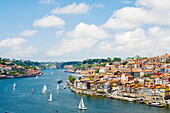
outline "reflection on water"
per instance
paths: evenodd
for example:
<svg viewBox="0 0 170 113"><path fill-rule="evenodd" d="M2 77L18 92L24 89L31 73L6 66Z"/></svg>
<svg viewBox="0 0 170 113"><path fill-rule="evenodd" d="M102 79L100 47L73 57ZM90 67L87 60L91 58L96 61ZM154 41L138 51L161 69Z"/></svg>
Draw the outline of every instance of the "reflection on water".
<svg viewBox="0 0 170 113"><path fill-rule="evenodd" d="M52 102L49 102L50 107L52 108Z"/></svg>
<svg viewBox="0 0 170 113"><path fill-rule="evenodd" d="M79 113L83 113L87 110L79 110Z"/></svg>

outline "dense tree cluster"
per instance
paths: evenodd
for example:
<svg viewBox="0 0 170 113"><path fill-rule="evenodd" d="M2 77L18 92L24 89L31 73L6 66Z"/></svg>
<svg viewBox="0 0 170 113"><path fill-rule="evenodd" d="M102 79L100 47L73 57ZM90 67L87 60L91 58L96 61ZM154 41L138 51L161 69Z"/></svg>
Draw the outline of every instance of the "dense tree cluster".
<svg viewBox="0 0 170 113"><path fill-rule="evenodd" d="M35 66L39 66L41 64L38 62L34 62L29 60L25 61L20 60L16 60L12 62L18 65L25 66L25 67L28 66L26 67Z"/></svg>
<svg viewBox="0 0 170 113"><path fill-rule="evenodd" d="M67 65L80 66L81 65L81 61L72 61L68 62L62 62L61 67L62 68L66 65Z"/></svg>
<svg viewBox="0 0 170 113"><path fill-rule="evenodd" d="M118 58L116 57L112 59L111 58L103 59L88 59L83 61L82 63L85 64L90 64L99 63L99 64L103 62L110 62L121 61L121 58Z"/></svg>

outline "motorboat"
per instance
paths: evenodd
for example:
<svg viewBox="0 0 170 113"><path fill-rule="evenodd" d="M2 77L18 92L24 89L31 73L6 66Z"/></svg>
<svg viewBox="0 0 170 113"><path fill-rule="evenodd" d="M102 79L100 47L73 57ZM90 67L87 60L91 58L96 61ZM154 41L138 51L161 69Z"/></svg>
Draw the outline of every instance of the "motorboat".
<svg viewBox="0 0 170 113"><path fill-rule="evenodd" d="M61 83L62 81L62 79L58 79L57 82L57 83Z"/></svg>

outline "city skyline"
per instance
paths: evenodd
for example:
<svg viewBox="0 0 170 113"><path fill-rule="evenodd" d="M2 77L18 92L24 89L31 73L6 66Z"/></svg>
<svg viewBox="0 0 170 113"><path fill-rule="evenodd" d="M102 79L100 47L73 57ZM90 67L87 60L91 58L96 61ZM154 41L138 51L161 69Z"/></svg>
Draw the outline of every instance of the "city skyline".
<svg viewBox="0 0 170 113"><path fill-rule="evenodd" d="M1 57L20 59L28 59L36 61L59 61L82 60L90 58L96 58L119 57L123 58L136 55L143 56L158 56L166 53L170 53L170 21L169 23L170 14L169 1L167 0L159 1L161 0L131 0L127 1L123 0L94 1L88 0L81 1L69 0L31 0L27 1L15 0L11 1L7 0L2 0L0 3L0 12L1 16L0 27L0 49Z"/></svg>

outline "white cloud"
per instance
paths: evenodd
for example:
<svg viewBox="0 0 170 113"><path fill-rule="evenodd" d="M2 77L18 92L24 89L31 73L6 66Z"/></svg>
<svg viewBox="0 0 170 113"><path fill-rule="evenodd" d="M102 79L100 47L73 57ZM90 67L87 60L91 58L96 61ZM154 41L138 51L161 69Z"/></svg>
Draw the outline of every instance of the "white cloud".
<svg viewBox="0 0 170 113"><path fill-rule="evenodd" d="M38 32L35 30L26 30L22 32L21 31L20 36L26 36L30 37L36 34Z"/></svg>
<svg viewBox="0 0 170 113"><path fill-rule="evenodd" d="M151 23L153 20L152 16L148 14L149 13L145 10L141 8L131 7L126 7L124 8L123 8L114 12L112 16L113 17L110 17L108 21L103 25L103 27L117 29L129 29L134 28L138 26L140 26L145 23ZM147 20L146 18L147 16Z"/></svg>
<svg viewBox="0 0 170 113"><path fill-rule="evenodd" d="M22 46L14 46L16 47L6 48L7 49L3 48L3 50L0 50L1 52L1 56L10 58L21 59L36 59L40 57L38 57L39 53L39 50L33 46L24 47Z"/></svg>
<svg viewBox="0 0 170 113"><path fill-rule="evenodd" d="M26 59L24 58L30 59L32 57L33 59L33 55L35 57L34 55L38 53L38 49L33 46L31 46L25 47L24 44L28 41L22 38L8 38L6 39L5 39L1 41L0 42L0 46L1 56L6 57L15 58L19 58L19 59L23 58Z"/></svg>
<svg viewBox="0 0 170 113"><path fill-rule="evenodd" d="M168 54L170 51L170 45L169 47L170 39L170 30L158 27L153 27L146 30L139 28L137 28L134 30L122 33L116 34L115 36L115 40L111 42L109 41L103 41L97 46L100 53L104 53L108 54L113 53L114 55L125 56L127 57L128 55L133 56L137 55L146 56L150 56L163 54L167 52Z"/></svg>
<svg viewBox="0 0 170 113"><path fill-rule="evenodd" d="M54 46L53 49L48 51L47 55L52 56L61 56L68 53L73 52L78 52L82 50L82 49L86 49L92 47L97 41L98 40L88 38L84 39L85 38L78 38L74 39L63 39L61 43L57 46Z"/></svg>
<svg viewBox="0 0 170 113"><path fill-rule="evenodd" d="M51 4L58 4L58 3L54 1L56 0L40 0L39 3L48 5Z"/></svg>
<svg viewBox="0 0 170 113"><path fill-rule="evenodd" d="M106 7L102 4L95 4L97 5L93 5L92 7L100 8L104 8Z"/></svg>
<svg viewBox="0 0 170 113"><path fill-rule="evenodd" d="M80 14L87 13L91 8L88 4L84 3L76 4L74 1L74 3L61 8L59 7L56 8L51 11L51 13L56 14Z"/></svg>
<svg viewBox="0 0 170 113"><path fill-rule="evenodd" d="M11 50L7 51L7 53L6 54L13 57L28 58L33 56L38 53L38 49L33 46L24 47L20 46L16 46L16 47L11 48Z"/></svg>
<svg viewBox="0 0 170 113"><path fill-rule="evenodd" d="M107 28L118 29L129 29L136 28L142 26L143 26L146 24L151 24L166 25L170 25L170 20L169 22L170 14L169 0L162 0L164 1L158 0L137 0L135 4L137 6L133 7L125 7L119 10L113 12L113 14L103 26L103 27Z"/></svg>
<svg viewBox="0 0 170 113"><path fill-rule="evenodd" d="M56 27L61 27L65 25L64 19L63 21L61 18L60 18L56 16L52 15L50 16L44 16L44 17L34 21L33 26L37 27L41 27L44 28L53 26Z"/></svg>
<svg viewBox="0 0 170 113"><path fill-rule="evenodd" d="M56 33L56 37L62 36L64 32L65 31L60 30L62 31L57 31Z"/></svg>
<svg viewBox="0 0 170 113"><path fill-rule="evenodd" d="M144 40L146 39L145 32L143 29L139 28L138 28L133 31L129 31L121 34L117 34L115 37L115 43L120 44L125 44L135 42L135 43L139 43Z"/></svg>
<svg viewBox="0 0 170 113"><path fill-rule="evenodd" d="M113 44L114 43L106 40L103 41L101 41L97 46L95 52L101 54L101 53L106 55L109 54L114 51Z"/></svg>
<svg viewBox="0 0 170 113"><path fill-rule="evenodd" d="M67 36L73 38L86 38L101 39L109 38L111 37L106 31L99 27L95 25L94 24L90 25L83 23L81 23L77 25L73 31L70 31L66 33Z"/></svg>
<svg viewBox="0 0 170 113"><path fill-rule="evenodd" d="M25 43L26 41L28 41L23 38L10 38L12 39L8 38L7 39L0 41L0 47L13 47L18 46Z"/></svg>
<svg viewBox="0 0 170 113"><path fill-rule="evenodd" d="M169 0L160 0L162 1L158 0L137 0L135 4L136 6L140 6L149 7L154 9L165 10L169 10L170 9L169 4Z"/></svg>
<svg viewBox="0 0 170 113"><path fill-rule="evenodd" d="M70 31L69 30L66 34L65 32L65 36L67 36L67 39L63 39L60 43L59 45L53 47L53 49L48 51L48 55L51 56L60 56L68 53L82 51L80 50L87 49L88 49L97 43L97 41L108 38L112 37L106 32L106 31L99 27L95 25L94 24L90 25L83 23L81 23L77 25L74 30ZM63 31L59 31L59 33L57 31L57 35L64 32Z"/></svg>
<svg viewBox="0 0 170 113"><path fill-rule="evenodd" d="M132 1L121 1L124 3L128 4L132 3Z"/></svg>

